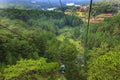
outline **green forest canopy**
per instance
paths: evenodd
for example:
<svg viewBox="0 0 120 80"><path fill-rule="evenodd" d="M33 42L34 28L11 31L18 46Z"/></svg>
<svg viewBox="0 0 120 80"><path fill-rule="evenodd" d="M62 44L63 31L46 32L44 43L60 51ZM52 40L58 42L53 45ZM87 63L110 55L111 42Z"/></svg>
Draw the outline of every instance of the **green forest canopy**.
<svg viewBox="0 0 120 80"><path fill-rule="evenodd" d="M27 10L9 9L0 9L0 25L4 25L0 27L0 80L20 80L22 77L22 80L27 80L27 79L31 80L35 79L36 80L60 80L58 79L64 80L62 79L71 80L96 80L100 79L109 80L119 80L119 76L120 76L119 72L120 66L119 62L120 58L120 22L120 14L116 14L111 18L107 18L103 21L99 23L91 23L89 33L88 40L87 44L88 44L87 58L87 62L85 67L86 73L81 67L84 61L83 58L83 50L80 50L85 47L84 46L84 40L86 32L85 33L86 28L83 24L83 23L82 19L74 16L66 15L67 19L65 18L64 14L60 12L48 11ZM66 65L66 67L67 67L65 72L64 77L60 75L59 69L59 65L60 67L61 63ZM3 26L7 27L9 29L8 31L5 27L4 29ZM74 42L78 42L79 45L75 44L78 44ZM78 49L79 46L80 46L80 49ZM82 32L79 31L82 30ZM17 33L19 34L14 34ZM102 76L105 75L107 76Z"/></svg>

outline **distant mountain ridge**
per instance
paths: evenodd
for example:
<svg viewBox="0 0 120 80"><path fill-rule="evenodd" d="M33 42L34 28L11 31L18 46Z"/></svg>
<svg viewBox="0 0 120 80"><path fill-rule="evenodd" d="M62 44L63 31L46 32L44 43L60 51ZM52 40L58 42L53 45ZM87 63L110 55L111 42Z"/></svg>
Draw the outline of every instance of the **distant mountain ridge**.
<svg viewBox="0 0 120 80"><path fill-rule="evenodd" d="M45 9L49 8L60 7L60 0L0 0L0 8L8 8L23 9ZM67 5L65 4L72 3L73 3L77 5L84 4L89 4L90 0L61 0L64 7L65 6ZM93 0L94 2L99 0Z"/></svg>
<svg viewBox="0 0 120 80"><path fill-rule="evenodd" d="M59 2L59 0L2 0L3 1L0 0L0 2L34 2L32 1L37 2L49 2L50 1L51 3L54 2ZM62 0L63 3L71 3L84 2L82 3L86 2L89 2L91 0ZM92 0L95 1L99 1L97 0Z"/></svg>

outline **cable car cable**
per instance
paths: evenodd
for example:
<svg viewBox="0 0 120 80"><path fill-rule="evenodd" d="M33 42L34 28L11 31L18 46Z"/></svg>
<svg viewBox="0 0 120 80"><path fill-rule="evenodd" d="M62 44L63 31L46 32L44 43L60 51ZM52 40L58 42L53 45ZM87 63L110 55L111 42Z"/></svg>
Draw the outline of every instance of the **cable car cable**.
<svg viewBox="0 0 120 80"><path fill-rule="evenodd" d="M48 0L48 2L50 6L50 7L54 7L53 6L50 0Z"/></svg>
<svg viewBox="0 0 120 80"><path fill-rule="evenodd" d="M88 34L89 30L90 20L91 15L92 7L93 0L90 0L89 11L88 17L88 21L86 31L85 39L84 48L85 46L85 51L89 50L88 49L88 43L87 45L88 39ZM86 52L84 52L84 64L86 64Z"/></svg>
<svg viewBox="0 0 120 80"><path fill-rule="evenodd" d="M68 23L67 17L64 12L62 2L63 1L59 0L60 4L60 8L62 9L62 14L63 12L66 22Z"/></svg>
<svg viewBox="0 0 120 80"><path fill-rule="evenodd" d="M91 0L90 3L89 13L88 18L87 30L86 35L86 41L85 39L86 43L86 47L87 46L88 36L89 27L90 23L90 19L91 15L92 7L93 0Z"/></svg>

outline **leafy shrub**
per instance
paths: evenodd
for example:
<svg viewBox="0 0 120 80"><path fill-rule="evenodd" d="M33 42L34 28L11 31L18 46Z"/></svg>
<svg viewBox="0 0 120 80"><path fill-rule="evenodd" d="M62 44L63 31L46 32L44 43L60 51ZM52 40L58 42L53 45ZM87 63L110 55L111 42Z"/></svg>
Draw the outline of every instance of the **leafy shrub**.
<svg viewBox="0 0 120 80"><path fill-rule="evenodd" d="M4 72L5 80L10 80L8 79L14 80L16 77L16 79L21 78L27 76L28 78L28 75L36 74L37 73L42 75L43 74L47 74L53 72L55 72L53 71L57 69L57 66L58 64L54 62L48 63L47 63L45 58L41 58L38 60L30 60L32 59L28 60L22 60L18 61L16 65L9 66L8 68L5 68Z"/></svg>

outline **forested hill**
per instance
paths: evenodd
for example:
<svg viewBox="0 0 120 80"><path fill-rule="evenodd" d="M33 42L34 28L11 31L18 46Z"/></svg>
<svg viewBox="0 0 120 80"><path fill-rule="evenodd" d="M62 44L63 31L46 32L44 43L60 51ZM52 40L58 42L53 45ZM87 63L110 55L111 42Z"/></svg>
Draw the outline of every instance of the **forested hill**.
<svg viewBox="0 0 120 80"><path fill-rule="evenodd" d="M83 43L86 37L86 23L83 24L83 22L80 17L79 17L72 15L66 15L61 12L49 11L29 10L7 9L0 9L0 80L119 80L120 78L120 63L119 65L120 59L120 14L116 12L116 14L112 17L107 17L102 21L100 22L90 23L87 40L87 43ZM59 66L63 65L64 63L65 67L64 71L61 71L61 67ZM83 46L87 44L87 47Z"/></svg>
<svg viewBox="0 0 120 80"><path fill-rule="evenodd" d="M77 27L83 23L81 19L74 16L66 15L66 19L62 12L45 11L29 10L6 9L1 9L0 12L0 62L0 79L2 80L6 80L13 79L11 80L20 79L25 80L27 79L31 80L35 79L40 80L50 79L54 80L56 79L65 78L64 76L62 78L59 70L59 66L61 63L66 65L68 69L75 70L77 75L78 73L77 66L75 63L76 58L78 53L79 53L75 45L69 41L70 40L66 38L62 41L58 39L58 37L61 39L60 35L66 35L66 37L72 38L77 35L79 35L79 27ZM72 71L67 70L67 74L65 76L69 79L73 79L76 77L74 76L70 76L68 75L73 75ZM78 78L82 77L78 75L75 76L79 76L76 78ZM77 29L78 33L74 33ZM28 76L25 76L29 74L29 79ZM19 61L21 62L16 62ZM8 66L9 68L6 67Z"/></svg>
<svg viewBox="0 0 120 80"><path fill-rule="evenodd" d="M65 22L62 24L71 25L69 26L74 26L81 25L82 21L81 19L75 16L66 15L66 16L61 12L51 11L37 10L26 10L12 9L0 9L1 16L3 17L7 17L11 19L18 19L22 20L26 22L29 22L30 19L40 19L44 17L48 18L51 19L49 18L58 19L56 20L61 19Z"/></svg>
<svg viewBox="0 0 120 80"><path fill-rule="evenodd" d="M56 18L56 19L64 17L64 16L65 15L60 12L50 11L36 10L26 10L12 9L2 9L0 10L1 16L6 17L13 19L20 19L24 21L27 21L31 18L38 19L44 16L49 17Z"/></svg>

